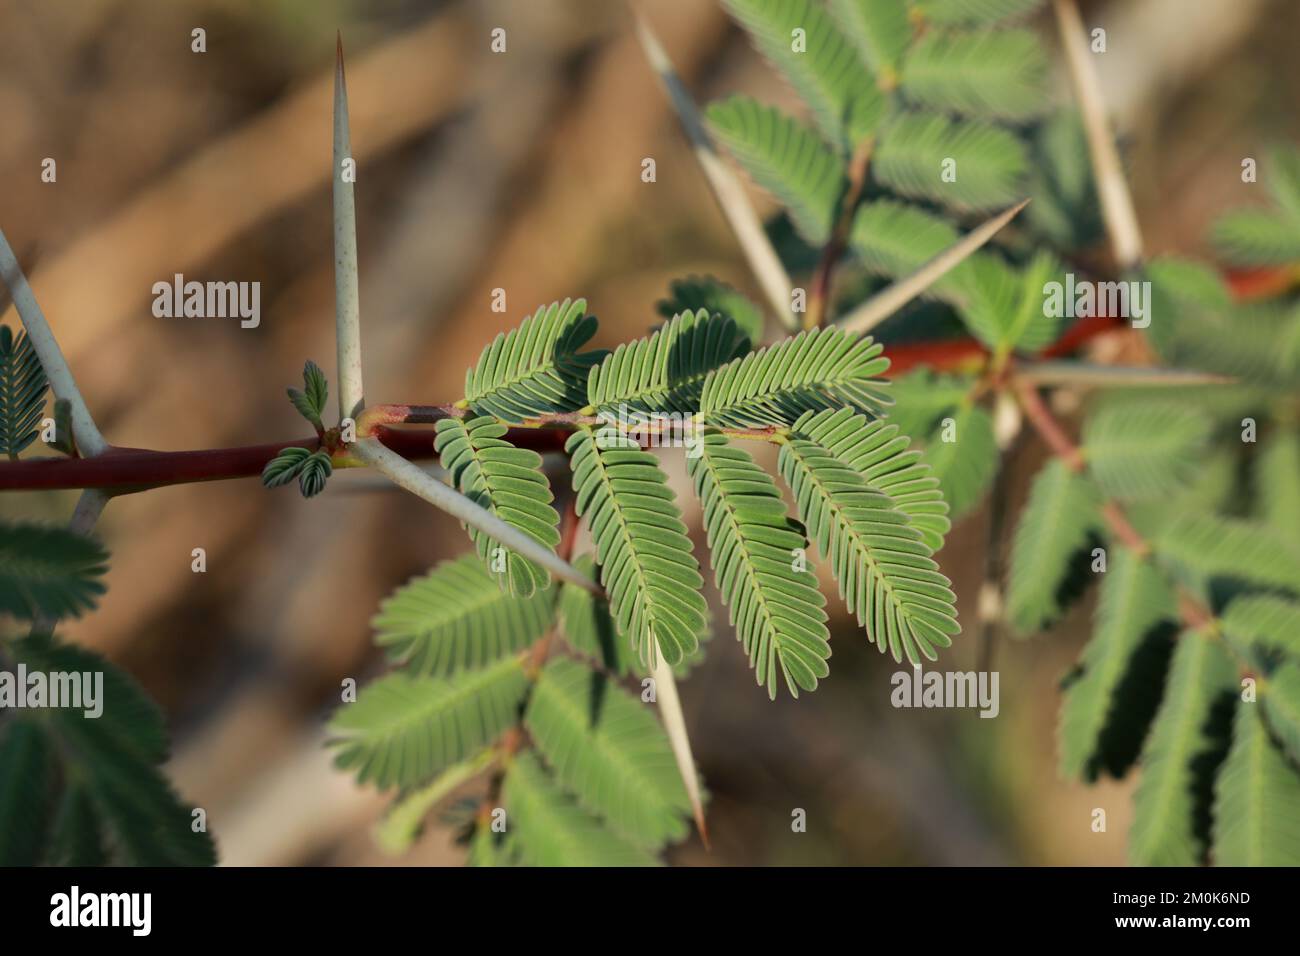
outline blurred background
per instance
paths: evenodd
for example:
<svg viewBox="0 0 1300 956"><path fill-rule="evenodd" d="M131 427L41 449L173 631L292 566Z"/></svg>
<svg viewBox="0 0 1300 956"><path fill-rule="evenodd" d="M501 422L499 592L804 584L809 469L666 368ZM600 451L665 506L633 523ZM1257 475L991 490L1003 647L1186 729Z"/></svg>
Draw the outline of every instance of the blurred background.
<svg viewBox="0 0 1300 956"><path fill-rule="evenodd" d="M454 401L481 347L544 302L583 295L601 322L599 346L643 335L671 278L710 272L759 297L634 36L625 3L608 0L0 0L0 224L30 268L32 283L102 429L114 444L176 450L296 439L308 431L283 396L308 357L334 370L330 205L331 91L336 29L345 44L358 200L366 388L370 403ZM409 855L385 857L370 836L385 799L332 769L321 730L346 676L364 681L383 669L367 625L381 597L410 577L469 547L456 522L402 492L380 490L362 473L338 473L324 495L307 503L290 488L267 493L255 479L169 488L113 500L97 528L114 556L101 609L63 632L126 666L165 709L175 738L170 774L186 800L204 808L226 864L453 864L464 855L436 819ZM710 790L711 853L695 839L669 852L675 864L1122 864L1133 781L1086 787L1057 779L1054 734L1059 682L1085 640L1092 600L1083 600L1051 635L996 644L1002 712L895 710L888 705L893 661L879 656L835 602L833 675L814 694L771 702L752 676L711 590L716 632L707 661L681 688L697 760ZM1300 5L1288 0L1115 0L1083 4L1086 23L1109 31L1100 78L1127 152L1148 251L1205 254L1204 227L1225 208L1257 200L1240 181L1240 159L1298 135ZM793 107L793 98L711 0L643 0L642 7L700 102L739 90ZM261 281L261 327L241 330L236 320L154 318L150 286L179 272L188 279ZM964 670L976 667L975 602L987 550L987 508L961 521L938 558L956 587L966 630L941 666ZM66 520L76 493L0 496L0 514ZM1013 514L1042 453L1028 440L1015 450L1009 493ZM679 455L665 459L684 507L694 507ZM490 52L490 31L507 30L507 53ZM657 183L640 181L642 158L656 158ZM1092 808L1107 810L1108 832L1091 832ZM40 181L43 158L57 159L57 183ZM793 809L807 810L808 833L791 833ZM191 572L191 549L206 549L207 573ZM195 27L207 30L207 53L190 52ZM507 291L508 313L490 310L496 287ZM1034 22L1054 48L1055 28L1047 15Z"/></svg>

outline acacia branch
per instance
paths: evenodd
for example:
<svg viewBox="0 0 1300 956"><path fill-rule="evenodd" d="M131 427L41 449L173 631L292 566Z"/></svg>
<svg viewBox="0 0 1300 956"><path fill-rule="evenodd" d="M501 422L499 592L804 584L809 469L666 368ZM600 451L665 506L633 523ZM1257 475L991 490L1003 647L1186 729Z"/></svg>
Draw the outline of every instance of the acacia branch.
<svg viewBox="0 0 1300 956"><path fill-rule="evenodd" d="M874 138L869 137L858 146L851 158L846 185L839 206L838 216L823 252L815 274L803 324L805 329L819 328L826 319L835 268L845 252L854 217L863 193L875 144Z"/></svg>
<svg viewBox="0 0 1300 956"><path fill-rule="evenodd" d="M1081 451L1073 442L1045 404L1034 385L1027 382L1016 382L1016 394L1026 418L1058 457L1076 474L1086 474L1086 461ZM1111 531L1120 542L1143 560L1152 556L1152 546L1131 523L1120 504L1113 499L1108 498L1103 501L1101 513ZM1181 585L1176 585L1176 590L1179 615L1186 626L1197 629L1213 624L1215 620L1213 611Z"/></svg>

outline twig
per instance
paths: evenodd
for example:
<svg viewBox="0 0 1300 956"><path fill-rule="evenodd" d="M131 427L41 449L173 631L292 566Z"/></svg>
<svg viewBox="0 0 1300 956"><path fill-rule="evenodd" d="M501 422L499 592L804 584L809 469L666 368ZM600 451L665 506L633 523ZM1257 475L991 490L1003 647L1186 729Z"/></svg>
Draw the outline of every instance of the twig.
<svg viewBox="0 0 1300 956"><path fill-rule="evenodd" d="M804 329L820 328L826 318L834 271L846 248L854 217L863 192L875 143L874 138L868 137L856 148L850 163L847 180L839 206L838 216L823 252L813 279L812 288L803 322Z"/></svg>
<svg viewBox="0 0 1300 956"><path fill-rule="evenodd" d="M1143 254L1143 243L1131 195L1116 146L1109 128L1097 75L1092 66L1084 25L1075 0L1054 0L1055 13L1072 83L1079 102L1104 219L1117 265L1123 272L1140 265Z"/></svg>
<svg viewBox="0 0 1300 956"><path fill-rule="evenodd" d="M922 293L984 245L1016 216L1031 201L1027 198L982 224L908 275L898 280L857 307L838 323L839 327L854 333L865 333L887 318L912 299Z"/></svg>
<svg viewBox="0 0 1300 956"><path fill-rule="evenodd" d="M738 241L749 266L782 326L789 331L798 330L799 323L791 308L791 281L740 181L721 158L689 93L685 88L653 30L638 8L633 4L637 35L646 56L668 95L713 194Z"/></svg>
<svg viewBox="0 0 1300 956"><path fill-rule="evenodd" d="M74 438L82 455L92 458L102 453L109 447L99 430L77 386L69 366L4 233L0 230L0 276L7 285L34 349L49 381L55 397L69 402Z"/></svg>
<svg viewBox="0 0 1300 956"><path fill-rule="evenodd" d="M1055 454L1076 474L1086 473L1086 461L1081 451L1069 437L1043 401L1036 388L1031 383L1017 382L1016 393L1026 417ZM1120 505L1111 498L1102 503L1101 513L1112 532L1123 544L1140 557L1147 557L1151 552L1150 545L1130 522Z"/></svg>
<svg viewBox="0 0 1300 956"><path fill-rule="evenodd" d="M1026 417L1053 450L1072 471L1082 474L1086 473L1086 463L1082 454L1065 433L1031 383L1016 382L1016 393ZM1150 544L1131 523L1120 504L1113 499L1105 499L1101 507L1101 513L1111 531L1120 542L1142 560L1151 558L1153 550ZM1211 608L1180 583L1174 583L1178 614L1184 625L1191 629L1201 629L1215 624L1215 617Z"/></svg>

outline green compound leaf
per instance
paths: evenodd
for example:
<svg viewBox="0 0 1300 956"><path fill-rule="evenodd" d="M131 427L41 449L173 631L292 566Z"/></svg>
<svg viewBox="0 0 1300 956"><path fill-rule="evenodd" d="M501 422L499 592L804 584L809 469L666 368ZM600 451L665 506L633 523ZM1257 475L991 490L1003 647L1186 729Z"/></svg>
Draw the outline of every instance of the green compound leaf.
<svg viewBox="0 0 1300 956"><path fill-rule="evenodd" d="M880 415L889 402L882 377L890 362L881 355L883 348L869 337L860 338L830 327L805 332L731 362L709 374L704 386L699 410L706 421L714 426L742 428L789 424L806 412L848 406L872 415Z"/></svg>
<svg viewBox="0 0 1300 956"><path fill-rule="evenodd" d="M298 476L303 466L312 453L309 449L298 447L290 447L281 450L264 468L261 474L261 481L266 488L274 488L290 483Z"/></svg>
<svg viewBox="0 0 1300 956"><path fill-rule="evenodd" d="M1114 403L1103 408L1088 419L1083 432L1083 452L1092 474L1108 494L1126 499L1148 499L1167 495L1190 481L1202 459L1212 423L1198 410L1173 404L1144 400L1139 402Z"/></svg>
<svg viewBox="0 0 1300 956"><path fill-rule="evenodd" d="M599 599L589 591L564 581L561 586L558 608L561 629L565 639L571 647L613 674L623 676L630 674L638 663L627 638L619 632L611 615L608 602ZM599 571L591 554L584 554L573 561L573 566L594 581Z"/></svg>
<svg viewBox="0 0 1300 956"><path fill-rule="evenodd" d="M1276 595L1256 594L1235 598L1228 606L1221 619L1222 629L1227 640L1244 658L1258 660L1270 651L1281 652L1300 662L1300 603Z"/></svg>
<svg viewBox="0 0 1300 956"><path fill-rule="evenodd" d="M582 427L567 440L579 515L587 517L601 572L601 582L607 592L618 631L627 636L642 661L649 667L657 660L656 647L673 666L695 650L707 625L707 608L700 592L703 582L671 490L654 456L639 449L611 426L596 432Z"/></svg>
<svg viewBox="0 0 1300 956"><path fill-rule="evenodd" d="M812 245L823 245L829 237L846 172L845 164L808 126L776 109L742 96L734 96L728 100L710 105L706 113L713 132L758 185L787 208L799 234Z"/></svg>
<svg viewBox="0 0 1300 956"><path fill-rule="evenodd" d="M291 402L299 413L319 430L323 428L321 417L327 404L328 390L327 381L323 372L313 361L308 360L304 367L303 376L305 391L294 388L287 389Z"/></svg>
<svg viewBox="0 0 1300 956"><path fill-rule="evenodd" d="M922 459L936 476L954 519L963 516L980 502L996 474L999 458L991 417L985 409L973 404L964 404L949 418L944 418L929 439Z"/></svg>
<svg viewBox="0 0 1300 956"><path fill-rule="evenodd" d="M840 436L834 448L836 455L866 481L871 490L886 494L897 508L909 518L912 526L920 533L922 542L933 551L939 550L950 527L949 507L941 490L940 481L918 450L909 450L910 441L894 424L879 420L872 422L844 408L832 414L819 416L826 435L834 434Z"/></svg>
<svg viewBox="0 0 1300 956"><path fill-rule="evenodd" d="M928 20L938 25L967 25L972 26L989 25L1026 16L1041 5L1042 0L911 0L914 8Z"/></svg>
<svg viewBox="0 0 1300 956"><path fill-rule="evenodd" d="M1300 150L1290 146L1274 149L1261 175L1276 205L1276 210L1241 209L1228 213L1217 222L1212 231L1212 239L1222 255L1235 265L1250 267L1260 267L1290 265L1300 261Z"/></svg>
<svg viewBox="0 0 1300 956"><path fill-rule="evenodd" d="M573 661L555 658L541 671L525 715L525 726L556 779L588 811L596 815L632 843L654 850L685 838L692 807L681 780L667 736L652 711L608 679Z"/></svg>
<svg viewBox="0 0 1300 956"><path fill-rule="evenodd" d="M1238 703L1234 722L1232 746L1217 779L1215 795L1212 857L1217 866L1300 866L1300 816L1295 812L1300 803L1300 774L1270 737L1258 704Z"/></svg>
<svg viewBox="0 0 1300 956"><path fill-rule="evenodd" d="M553 623L554 593L543 589L526 598L503 593L498 580L473 555L443 562L427 574L398 589L381 604L373 623L376 644L386 649L391 663L404 666L410 674L445 676L461 670L475 670L519 652L543 636Z"/></svg>
<svg viewBox="0 0 1300 956"><path fill-rule="evenodd" d="M584 405L586 379L589 368L604 356L601 352L577 352L595 333L597 318L585 314L586 302L566 300L539 308L517 328L499 335L483 352L478 362L466 375L465 401L478 413L515 423L544 414L577 410Z"/></svg>
<svg viewBox="0 0 1300 956"><path fill-rule="evenodd" d="M1159 627L1175 617L1175 602L1168 583L1156 568L1124 548L1115 548L1109 569L1104 573L1093 635L1084 649L1078 669L1067 685L1059 726L1060 769L1063 776L1095 780L1103 768L1118 776L1136 753L1144 727L1136 727L1135 707L1151 699L1134 687L1123 690L1126 680L1135 683L1145 677Z"/></svg>
<svg viewBox="0 0 1300 956"><path fill-rule="evenodd" d="M778 468L794 494L801 518L824 556L831 560L833 571L847 605L883 653L887 648L898 662L904 653L914 665L923 657L936 660L935 648L947 647L960 629L955 617L954 596L912 520L889 496L874 489L856 467L855 452L863 421L850 413L828 411L805 416L795 425L788 441L781 446Z"/></svg>
<svg viewBox="0 0 1300 956"><path fill-rule="evenodd" d="M330 453L322 449L318 449L303 460L297 471L297 475L301 494L306 498L312 497L324 490L326 483L332 472L332 463Z"/></svg>
<svg viewBox="0 0 1300 956"><path fill-rule="evenodd" d="M724 0L725 7L752 36L757 47L783 74L811 110L825 138L845 152L875 132L885 112L885 100L868 68L820 4L809 0Z"/></svg>
<svg viewBox="0 0 1300 956"><path fill-rule="evenodd" d="M794 570L796 559L808 545L801 528L786 515L786 507L773 480L741 449L728 444L724 436L712 431L704 436L698 455L686 461L703 509L703 516L716 584L760 686L766 685L770 697L775 700L779 675L795 698L801 690L814 691L819 680L830 673L826 662L831 653L824 604L815 576L808 570Z"/></svg>
<svg viewBox="0 0 1300 956"><path fill-rule="evenodd" d="M1008 205L1022 196L1028 164L1024 148L1013 134L1002 128L973 120L955 120L939 114L915 112L902 114L892 121L872 159L872 174L883 184L904 197L933 200L956 210L990 210Z"/></svg>
<svg viewBox="0 0 1300 956"><path fill-rule="evenodd" d="M697 311L703 309L711 315L720 315L733 321L742 334L752 342L760 340L763 334L764 317L761 309L746 296L731 286L711 276L690 276L670 282L669 297L657 303L657 311L662 317L671 318L681 313Z"/></svg>
<svg viewBox="0 0 1300 956"><path fill-rule="evenodd" d="M14 459L38 438L39 426L45 405L48 381L30 340L23 330L15 337L8 325L0 327L0 453Z"/></svg>
<svg viewBox="0 0 1300 956"><path fill-rule="evenodd" d="M881 78L882 82L891 85L896 81L900 61L911 43L914 31L905 4L891 0L830 0L829 9L842 30L857 47L863 59Z"/></svg>
<svg viewBox="0 0 1300 956"><path fill-rule="evenodd" d="M1228 725L1237 688L1235 664L1220 644L1204 633L1191 631L1179 637L1161 704L1141 756L1142 776L1134 798L1134 817L1129 837L1129 861L1136 866L1194 866L1204 862L1208 847L1210 808L1214 775L1226 752Z"/></svg>
<svg viewBox="0 0 1300 956"><path fill-rule="evenodd" d="M1267 677L1260 701L1270 731L1280 744L1291 762L1300 765L1300 662L1286 661Z"/></svg>
<svg viewBox="0 0 1300 956"><path fill-rule="evenodd" d="M389 674L364 687L355 702L343 705L330 722L331 745L338 748L335 764L342 769L355 770L359 783L373 782L380 789L395 787L409 788L425 783L442 770L475 754L516 722L529 685L520 658L510 656L479 670L458 672L453 678L417 678L401 672Z"/></svg>
<svg viewBox="0 0 1300 956"><path fill-rule="evenodd" d="M42 727L34 721L14 719L0 723L0 866L10 867L39 865L50 815L49 793L54 781L55 755L53 744Z"/></svg>
<svg viewBox="0 0 1300 956"><path fill-rule="evenodd" d="M1189 511L1177 516L1155 536L1154 547L1163 560L1171 561L1208 581L1219 578L1229 581L1242 581L1300 591L1300 550L1284 531L1259 522Z"/></svg>
<svg viewBox="0 0 1300 956"><path fill-rule="evenodd" d="M621 345L599 365L592 368L588 381L588 402L601 415L618 422L626 412L673 411L691 415L698 409L705 379L712 370L749 352L750 342L731 319L702 310L677 315L649 337Z"/></svg>
<svg viewBox="0 0 1300 956"><path fill-rule="evenodd" d="M38 618L57 619L77 616L94 607L98 596L106 590L101 580L107 569L108 554L96 540L65 529L26 523L0 523L0 613L7 613L20 620L33 621Z"/></svg>
<svg viewBox="0 0 1300 956"><path fill-rule="evenodd" d="M166 736L161 715L132 679L99 656L77 648L56 644L50 637L38 634L9 644L14 657L33 671L49 673L102 674L102 691L96 705L100 715L88 719L83 708L51 708L42 712L39 728L60 765L55 786L41 794L51 815L46 862L78 865L197 866L215 863L215 850L208 834L194 831L192 809L181 801L159 769L167 754ZM0 781L10 777L13 768L0 762ZM9 831L11 821L0 818L0 829ZM36 719L24 717L13 722L16 726Z"/></svg>
<svg viewBox="0 0 1300 956"><path fill-rule="evenodd" d="M503 796L507 811L509 842L523 865L548 867L561 866L655 866L658 862L650 851L631 842L605 826L566 794L532 753L523 753L512 760L503 785Z"/></svg>
<svg viewBox="0 0 1300 956"><path fill-rule="evenodd" d="M1092 483L1071 471L1060 459L1054 459L1046 464L1034 479L1027 502L1018 519L1008 572L1007 603L1008 618L1018 633L1029 634L1041 631L1057 619L1063 610L1058 595L1069 570L1073 555L1086 545L1092 533L1100 528L1100 499Z"/></svg>
<svg viewBox="0 0 1300 956"><path fill-rule="evenodd" d="M1041 39L1028 29L1008 29L993 31L959 32L940 30L927 32L907 55L902 74L902 90L908 98L925 107L1004 120L1024 120L1043 114L1047 109L1049 88L1047 59Z"/></svg>
<svg viewBox="0 0 1300 956"><path fill-rule="evenodd" d="M446 418L437 423L434 447L452 483L464 496L552 551L559 544L559 516L551 504L553 496L543 471L541 457L534 451L516 448L503 438L509 429L494 419L485 417L468 419ZM482 562L511 593L524 598L547 586L550 576L545 569L499 544L496 540L475 528L469 532Z"/></svg>

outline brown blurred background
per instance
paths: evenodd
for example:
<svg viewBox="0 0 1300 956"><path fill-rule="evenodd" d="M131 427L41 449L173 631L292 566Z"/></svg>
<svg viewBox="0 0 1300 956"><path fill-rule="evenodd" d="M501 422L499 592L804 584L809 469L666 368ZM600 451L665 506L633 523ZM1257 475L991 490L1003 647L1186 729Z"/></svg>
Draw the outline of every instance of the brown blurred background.
<svg viewBox="0 0 1300 956"><path fill-rule="evenodd" d="M458 399L466 367L490 338L546 301L584 295L602 321L599 345L642 335L670 278L707 271L757 293L616 0L0 0L0 226L32 267L32 283L104 432L114 444L181 450L297 438L307 430L283 396L308 357L334 369L330 210L330 93L336 28L345 39L357 183L365 372L369 402ZM129 668L168 712L176 743L169 771L187 800L205 808L225 863L457 863L449 829L434 822L411 854L394 861L376 850L369 832L385 801L331 768L320 731L344 677L378 673L367 622L384 593L469 544L453 521L401 492L375 490L365 474L339 473L323 496L306 503L293 490L264 491L255 479L165 489L113 500L98 528L114 556L102 609L64 631ZM770 702L754 681L712 594L717 628L708 661L681 689L698 760L711 792L712 853L693 840L669 856L682 864L1094 864L1123 862L1131 784L1066 785L1055 774L1056 686L1084 639L1092 605L1084 600L1053 635L997 646L1002 713L895 711L888 705L892 665L841 617L836 623L832 675L815 694ZM1239 180L1240 159L1298 135L1300 6L1289 0L1117 0L1084 5L1086 22L1109 30L1102 82L1125 143L1149 250L1202 253L1205 225L1227 206L1257 200ZM710 0L643 0L642 5L699 101L738 91L793 105L791 95ZM150 287L180 271L186 278L261 281L262 325L245 331L234 320L154 318ZM987 515L979 510L956 527L939 559L956 586L967 629L942 666L975 667L975 600L986 548ZM76 494L6 494L0 514L66 519ZM1026 441L1012 463L1013 510L1040 453ZM682 503L691 508L680 460L668 460ZM507 53L489 52L492 28L507 29ZM1107 809L1108 833L1091 832L1091 808ZM656 158L658 182L641 183L641 159ZM191 549L207 549L207 573L191 573ZM808 811L808 833L791 833L792 809ZM57 183L40 182L43 158L57 159ZM193 28L207 30L207 53L190 52ZM507 315L489 309L495 287L508 294ZM1034 21L1054 46L1050 18Z"/></svg>

